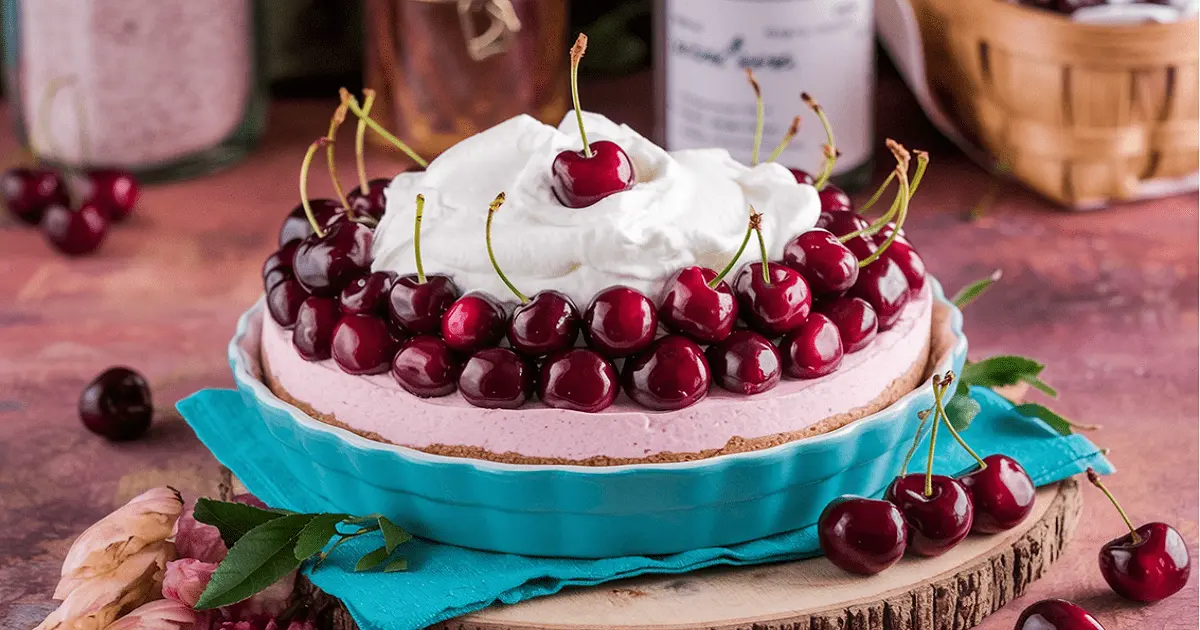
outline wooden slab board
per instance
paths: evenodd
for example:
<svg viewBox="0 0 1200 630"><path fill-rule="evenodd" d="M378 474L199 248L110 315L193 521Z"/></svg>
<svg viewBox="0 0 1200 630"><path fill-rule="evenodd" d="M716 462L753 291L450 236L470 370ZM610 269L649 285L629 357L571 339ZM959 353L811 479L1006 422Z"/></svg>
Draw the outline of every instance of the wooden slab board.
<svg viewBox="0 0 1200 630"><path fill-rule="evenodd" d="M1077 481L1069 480L1039 490L1035 509L1023 524L1008 532L991 536L972 536L950 552L938 558L907 558L882 574L867 578L845 574L823 558L761 566L710 569L684 575L639 577L590 588L579 588L509 606L498 605L439 625L443 630L581 630L587 628L617 628L631 630L673 630L697 628L771 630L933 630L970 628L1018 596L1058 558L1078 523L1082 502ZM302 585L319 613L322 628L349 630L357 627L340 603L307 584Z"/></svg>

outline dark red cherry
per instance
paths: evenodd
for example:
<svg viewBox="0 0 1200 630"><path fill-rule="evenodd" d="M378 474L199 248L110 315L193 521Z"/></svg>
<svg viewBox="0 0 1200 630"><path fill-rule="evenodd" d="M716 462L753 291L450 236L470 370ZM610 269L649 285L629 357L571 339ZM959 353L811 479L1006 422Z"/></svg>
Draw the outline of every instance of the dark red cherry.
<svg viewBox="0 0 1200 630"><path fill-rule="evenodd" d="M910 301L915 300L920 294L925 284L927 273L924 261L910 244L902 242L897 238L880 256L893 260L901 269L909 285Z"/></svg>
<svg viewBox="0 0 1200 630"><path fill-rule="evenodd" d="M728 337L732 330L739 313L737 301L728 284L722 280L713 288L707 284L718 276L713 270L692 265L678 271L665 283L665 291L659 307L659 320L669 329L706 344L718 342Z"/></svg>
<svg viewBox="0 0 1200 630"><path fill-rule="evenodd" d="M425 282L420 282L416 274L403 276L396 280L391 289L388 308L391 321L413 334L438 334L441 329L443 316L450 307L459 298L459 289L449 277L442 275L428 275Z"/></svg>
<svg viewBox="0 0 1200 630"><path fill-rule="evenodd" d="M840 366L844 355L844 351L838 329L828 317L820 313L812 313L804 325L782 338L779 349L785 373L792 378L803 379L817 378L833 372Z"/></svg>
<svg viewBox="0 0 1200 630"><path fill-rule="evenodd" d="M84 198L95 202L111 221L116 222L122 221L132 213L140 194L140 188L135 178L126 171L113 169L92 170L87 173L87 192Z"/></svg>
<svg viewBox="0 0 1200 630"><path fill-rule="evenodd" d="M283 329L291 329L295 326L301 305L309 296L308 292L293 278L288 278L279 282L267 292L266 302L268 310L275 322Z"/></svg>
<svg viewBox="0 0 1200 630"><path fill-rule="evenodd" d="M896 225L895 222L889 222L876 233L872 237L876 244L882 245L890 236L895 229ZM905 230L901 227L895 241L911 245L906 236Z"/></svg>
<svg viewBox="0 0 1200 630"><path fill-rule="evenodd" d="M519 408L533 395L535 383L535 366L510 348L485 348L473 354L463 367L458 379L458 388L464 399L476 407L514 409Z"/></svg>
<svg viewBox="0 0 1200 630"><path fill-rule="evenodd" d="M1089 468L1087 474L1089 481L1101 490L1113 504L1129 529L1129 533L1109 541L1102 546L1099 553L1100 572L1115 593L1131 600L1149 603L1159 601L1176 593L1186 586L1190 573L1190 558L1189 545L1176 529L1165 523L1153 522L1135 528L1123 509L1095 472Z"/></svg>
<svg viewBox="0 0 1200 630"><path fill-rule="evenodd" d="M862 298L870 304L877 316L879 331L889 330L899 319L910 298L909 284L900 266L891 258L881 257L875 261L860 269L859 278L851 289L849 295Z"/></svg>
<svg viewBox="0 0 1200 630"><path fill-rule="evenodd" d="M277 244L281 246L292 240L302 240L313 234L311 226L302 204L296 206L287 216L280 228ZM337 201L326 199L314 199L309 201L315 218L322 227L330 225L340 217L344 215L344 210Z"/></svg>
<svg viewBox="0 0 1200 630"><path fill-rule="evenodd" d="M507 334L508 339L514 349L530 357L544 356L573 346L578 336L580 328L580 316L574 304L566 295L556 291L541 291L531 297L529 301L516 307L511 318Z"/></svg>
<svg viewBox="0 0 1200 630"><path fill-rule="evenodd" d="M756 332L745 330L735 330L727 339L709 347L706 352L706 357L710 367L713 380L726 390L747 395L757 394L771 389L778 384L782 373L781 360L777 350L766 337Z"/></svg>
<svg viewBox="0 0 1200 630"><path fill-rule="evenodd" d="M53 205L68 207L69 203L67 188L63 180L55 171L43 169L17 168L9 168L0 177L0 197L13 215L20 220L31 225L37 225L42 221L44 210Z"/></svg>
<svg viewBox="0 0 1200 630"><path fill-rule="evenodd" d="M816 180L807 172L801 169L789 168L789 170L797 182L802 184L813 185Z"/></svg>
<svg viewBox="0 0 1200 630"><path fill-rule="evenodd" d="M468 293L457 300L447 309L441 320L441 334L447 345L453 350L466 353L497 345L504 336L507 329L508 319L505 307L490 296L482 293Z"/></svg>
<svg viewBox="0 0 1200 630"><path fill-rule="evenodd" d="M613 141L601 140L590 144L592 154L589 158L581 151L568 150L560 152L552 162L552 189L560 203L573 208L587 207L610 195L629 189L636 183L635 169L627 153Z"/></svg>
<svg viewBox="0 0 1200 630"><path fill-rule="evenodd" d="M857 257L828 230L818 228L798 235L785 246L783 260L784 264L802 275L815 295L838 295L851 288L857 279L859 271Z"/></svg>
<svg viewBox="0 0 1200 630"><path fill-rule="evenodd" d="M752 328L769 337L779 337L797 328L805 322L811 310L812 299L807 282L799 273L781 264L768 262L769 283L764 280L761 261L744 266L733 282L733 290L739 302L739 313Z"/></svg>
<svg viewBox="0 0 1200 630"><path fill-rule="evenodd" d="M366 194L362 193L361 187L357 186L347 194L347 200L353 213L357 215L367 215L377 220L381 219L386 210L385 191L391 181L387 179L380 178L368 180L368 189Z"/></svg>
<svg viewBox="0 0 1200 630"><path fill-rule="evenodd" d="M114 367L106 370L90 382L82 391L78 404L81 421L89 431L113 441L122 441L134 439L144 434L151 424L153 409L150 390L147 381L137 372L125 367Z"/></svg>
<svg viewBox="0 0 1200 630"><path fill-rule="evenodd" d="M843 496L828 504L819 518L817 531L822 553L836 566L848 572L863 575L874 575L893 565L903 557L907 543L907 528L900 510L891 502L852 496Z"/></svg>
<svg viewBox="0 0 1200 630"><path fill-rule="evenodd" d="M829 212L843 211L854 212L853 203L847 194L837 186L827 183L819 192L819 196L822 211L831 211Z"/></svg>
<svg viewBox="0 0 1200 630"><path fill-rule="evenodd" d="M583 317L582 328L588 345L607 357L614 358L627 357L642 351L653 342L658 327L658 314L652 301L640 292L628 287L615 286L603 290L594 297Z"/></svg>
<svg viewBox="0 0 1200 630"><path fill-rule="evenodd" d="M551 356L542 364L538 386L538 397L550 407L593 413L601 411L611 405L619 392L620 387L615 368L607 359L590 349L575 348Z"/></svg>
<svg viewBox="0 0 1200 630"><path fill-rule="evenodd" d="M390 271L377 271L357 276L344 287L339 295L339 304L343 313L350 314L359 314L388 317L389 296L397 274Z"/></svg>
<svg viewBox="0 0 1200 630"><path fill-rule="evenodd" d="M108 224L105 214L98 206L89 203L73 211L62 205L52 205L45 209L42 219L41 228L50 244L59 251L67 255L76 256L93 252L100 246L106 235Z"/></svg>
<svg viewBox="0 0 1200 630"><path fill-rule="evenodd" d="M997 533L1008 530L1023 521L1033 509L1036 496L1036 488L1029 476L1020 464L1011 458L1001 454L994 454L983 458L988 467L959 476L958 480L970 494L974 510L973 531L977 533Z"/></svg>
<svg viewBox="0 0 1200 630"><path fill-rule="evenodd" d="M817 310L828 317L837 328L842 342L843 351L847 354L855 352L869 345L878 332L878 321L875 311L866 301L858 297L842 296L818 303Z"/></svg>
<svg viewBox="0 0 1200 630"><path fill-rule="evenodd" d="M382 373L388 370L396 351L396 342L391 335L386 322L379 317L366 314L348 314L342 316L334 328L331 343L331 355L335 362L347 373L357 375Z"/></svg>
<svg viewBox="0 0 1200 630"><path fill-rule="evenodd" d="M271 254L265 259L262 270L262 277L265 291L269 293L272 288L284 280L294 278L292 267L295 251L300 241L290 241Z"/></svg>
<svg viewBox="0 0 1200 630"><path fill-rule="evenodd" d="M441 338L430 335L420 335L405 341L393 358L391 370L392 376L404 389L419 397L438 397L448 395L454 392L461 365L459 361Z"/></svg>
<svg viewBox="0 0 1200 630"><path fill-rule="evenodd" d="M973 520L973 508L970 496L966 489L955 479L940 475L932 475L932 493L928 497L924 494L926 475L922 473L914 473L897 478L887 489L885 498L899 508L908 526L908 549L919 555L930 557L938 556L954 547L970 533Z"/></svg>
<svg viewBox="0 0 1200 630"><path fill-rule="evenodd" d="M692 340L678 335L668 335L657 340L643 353L626 360L622 373L623 386L630 398L644 407L659 411L683 409L699 401L707 394L711 381L711 372L702 348Z"/></svg>
<svg viewBox="0 0 1200 630"><path fill-rule="evenodd" d="M1081 607L1068 601L1060 599L1047 599L1032 604L1023 611L1014 626L1014 630L1104 630L1103 626L1091 614Z"/></svg>
<svg viewBox="0 0 1200 630"><path fill-rule="evenodd" d="M373 232L364 225L346 221L339 221L328 227L324 236L310 235L298 245L293 261L293 272L297 280L314 296L335 297L349 281L370 267Z"/></svg>
<svg viewBox="0 0 1200 630"><path fill-rule="evenodd" d="M330 358L333 331L340 318L337 302L334 298L312 296L303 301L298 310L293 331L293 345L301 357L309 361L318 361Z"/></svg>
<svg viewBox="0 0 1200 630"><path fill-rule="evenodd" d="M815 227L827 230L837 237L845 236L870 226L870 222L853 212L841 211L843 212L822 212ZM878 246L872 237L860 235L845 242L844 246L852 252L858 261L865 259L877 250Z"/></svg>

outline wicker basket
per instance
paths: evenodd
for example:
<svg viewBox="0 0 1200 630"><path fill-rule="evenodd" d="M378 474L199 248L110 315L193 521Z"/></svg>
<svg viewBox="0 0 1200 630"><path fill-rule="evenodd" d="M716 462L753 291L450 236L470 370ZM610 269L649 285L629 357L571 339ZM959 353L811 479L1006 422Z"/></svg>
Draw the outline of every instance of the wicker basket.
<svg viewBox="0 0 1200 630"><path fill-rule="evenodd" d="M993 154L1000 166L1037 191L1058 202L1075 207L1089 207L1137 197L1143 180L1186 177L1198 171L1198 33L1197 19L1167 24L1107 25L1076 23L1061 15L996 0L911 0L920 24L929 81L936 95L959 119L959 124Z"/></svg>

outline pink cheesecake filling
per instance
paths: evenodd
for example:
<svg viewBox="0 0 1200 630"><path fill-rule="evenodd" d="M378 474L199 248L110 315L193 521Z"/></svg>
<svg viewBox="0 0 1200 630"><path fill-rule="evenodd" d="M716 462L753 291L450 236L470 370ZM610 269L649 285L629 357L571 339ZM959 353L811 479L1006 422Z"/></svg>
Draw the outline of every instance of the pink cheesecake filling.
<svg viewBox="0 0 1200 630"><path fill-rule="evenodd" d="M495 453L517 453L529 457L583 460L591 457L642 458L665 452L684 453L723 448L733 436L749 439L802 430L827 418L866 406L922 359L930 338L932 295L928 284L919 299L907 307L895 327L878 335L867 348L846 356L838 371L812 381L784 379L775 389L753 396L734 394L715 386L707 398L686 409L659 413L641 408L622 394L614 405L597 414L549 408L536 401L516 410L474 408L457 394L433 399L417 398L399 386L390 375L356 376L344 373L333 361L307 362L293 350L290 331L283 330L260 309L257 316L263 318L261 345L273 376L287 392L315 409L358 431L373 433L392 443L418 448L436 445L472 446ZM246 354L256 358L255 347Z"/></svg>

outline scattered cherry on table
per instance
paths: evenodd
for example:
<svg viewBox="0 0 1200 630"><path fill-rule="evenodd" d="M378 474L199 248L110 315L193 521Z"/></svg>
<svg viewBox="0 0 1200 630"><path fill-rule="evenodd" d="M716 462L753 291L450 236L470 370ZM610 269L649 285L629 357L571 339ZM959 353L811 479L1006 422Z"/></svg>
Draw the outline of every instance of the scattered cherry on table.
<svg viewBox="0 0 1200 630"><path fill-rule="evenodd" d="M1104 630L1103 626L1087 611L1074 603L1061 599L1045 599L1032 604L1023 611L1017 621L1014 630Z"/></svg>
<svg viewBox="0 0 1200 630"><path fill-rule="evenodd" d="M977 469L960 476L958 480L970 494L974 511L972 530L977 533L998 533L1012 528L1024 520L1033 509L1036 497L1036 487L1024 468L1015 460L1003 454L994 454L983 458L987 468Z"/></svg>
<svg viewBox="0 0 1200 630"><path fill-rule="evenodd" d="M78 404L80 419L89 431L113 441L123 441L135 439L144 434L151 424L153 409L150 389L146 379L136 372L126 367L114 367L106 370L90 382L82 391Z"/></svg>
<svg viewBox="0 0 1200 630"><path fill-rule="evenodd" d="M817 528L821 550L831 563L848 572L864 575L874 575L897 563L904 554L907 544L907 527L899 508L891 502L854 496L844 496L829 503L820 515Z"/></svg>
<svg viewBox="0 0 1200 630"><path fill-rule="evenodd" d="M970 496L964 487L955 479L942 475L928 475L924 473L913 473L899 477L888 487L885 497L899 508L908 526L908 549L919 555L933 557L940 555L953 548L970 533L973 520L973 509ZM930 480L930 493L925 492L927 476Z"/></svg>
<svg viewBox="0 0 1200 630"><path fill-rule="evenodd" d="M54 204L45 209L41 222L41 228L48 242L57 250L70 256L78 256L94 252L105 239L108 227L108 220L104 211L94 204L88 203L76 210L72 210L66 206Z"/></svg>

